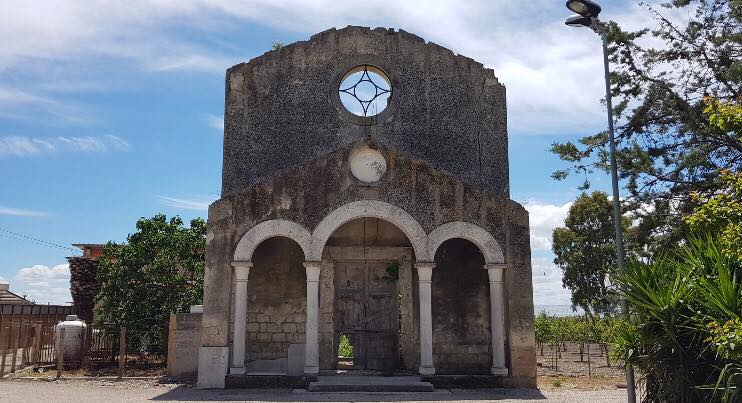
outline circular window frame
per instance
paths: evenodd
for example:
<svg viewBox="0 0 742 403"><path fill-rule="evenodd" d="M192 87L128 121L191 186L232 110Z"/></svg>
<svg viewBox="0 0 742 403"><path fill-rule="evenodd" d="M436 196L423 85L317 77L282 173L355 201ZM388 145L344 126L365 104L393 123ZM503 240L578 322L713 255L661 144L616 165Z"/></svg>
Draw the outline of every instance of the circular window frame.
<svg viewBox="0 0 742 403"><path fill-rule="evenodd" d="M331 89L330 98L341 117L346 121L352 124L360 126L371 126L376 125L387 120L396 112L397 100L397 81L392 71L380 60L376 57L370 56L360 56L353 58L340 66L335 75ZM386 108L376 115L370 116L359 116L349 111L343 104L340 98L340 86L345 78L351 74L362 70L366 65L369 72L373 72L386 79L390 87L390 93Z"/></svg>

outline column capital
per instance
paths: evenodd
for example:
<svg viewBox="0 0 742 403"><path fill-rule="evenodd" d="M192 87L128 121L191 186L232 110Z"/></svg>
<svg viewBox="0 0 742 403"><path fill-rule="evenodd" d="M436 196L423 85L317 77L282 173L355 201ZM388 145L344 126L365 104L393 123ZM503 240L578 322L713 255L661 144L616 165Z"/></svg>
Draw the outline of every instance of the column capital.
<svg viewBox="0 0 742 403"><path fill-rule="evenodd" d="M240 282L246 282L248 279L250 268L253 267L253 263L250 261L233 261L231 264L234 270L235 276L235 281Z"/></svg>
<svg viewBox="0 0 742 403"><path fill-rule="evenodd" d="M487 270L495 269L499 270L503 270L503 271L507 269L507 263L487 263L484 265L484 269Z"/></svg>
<svg viewBox="0 0 742 403"><path fill-rule="evenodd" d="M507 265L503 263L490 263L484 265L485 269L487 270L490 283L496 283L500 284L503 280L503 275L507 267Z"/></svg>
<svg viewBox="0 0 742 403"><path fill-rule="evenodd" d="M421 283L430 283L432 278L432 271L435 266L435 262L415 262L415 266L418 272L418 281Z"/></svg>
<svg viewBox="0 0 742 403"><path fill-rule="evenodd" d="M307 282L318 282L319 280L322 262L320 261L305 261L303 264L306 270Z"/></svg>

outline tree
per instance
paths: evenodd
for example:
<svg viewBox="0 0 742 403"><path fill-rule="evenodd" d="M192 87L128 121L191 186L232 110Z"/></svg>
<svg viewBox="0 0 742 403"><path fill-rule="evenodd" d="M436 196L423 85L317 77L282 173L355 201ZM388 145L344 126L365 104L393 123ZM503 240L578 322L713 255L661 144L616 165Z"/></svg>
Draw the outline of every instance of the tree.
<svg viewBox="0 0 742 403"><path fill-rule="evenodd" d="M553 230L553 251L555 255L554 263L563 270L563 286L571 291L572 308L579 307L592 314L603 312L611 309L615 302L611 296L609 276L617 262L614 221L612 204L605 193L597 191L590 194L582 193L570 208L564 227ZM626 231L626 239L630 239L630 232ZM623 223L624 228L628 228L628 221Z"/></svg>
<svg viewBox="0 0 742 403"><path fill-rule="evenodd" d="M173 312L181 312L190 306L201 302L203 293L204 258L206 225L200 217L191 221L190 228L184 228L182 220L177 216L167 220L165 215L159 214L149 219L141 218L136 223L137 232L129 235L126 244L108 243L99 262L98 275L101 286L97 299L97 308L100 322L126 326L131 341L146 349L165 346L169 314Z"/></svg>
<svg viewBox="0 0 742 403"><path fill-rule="evenodd" d="M654 29L644 29L634 32L623 31L615 22L609 23L611 74L611 92L616 102L615 114L617 121L617 157L620 175L626 186L638 222L638 240L656 250L671 247L684 237L687 230L682 218L696 206L692 194L707 196L717 193L720 185L717 179L723 170L739 171L742 166L742 139L738 131L710 122L709 95L723 104L739 102L742 75L742 0L674 0L659 7L644 5L658 26ZM581 138L578 142L553 143L551 150L563 160L572 164L570 168L559 170L552 175L557 180L564 179L572 172L584 174L608 170L607 132Z"/></svg>
<svg viewBox="0 0 742 403"><path fill-rule="evenodd" d="M719 179L721 191L705 199L698 195L693 195L698 202L698 206L685 220L693 231L700 233L711 233L718 237L724 252L742 262L742 172L735 173L724 171Z"/></svg>

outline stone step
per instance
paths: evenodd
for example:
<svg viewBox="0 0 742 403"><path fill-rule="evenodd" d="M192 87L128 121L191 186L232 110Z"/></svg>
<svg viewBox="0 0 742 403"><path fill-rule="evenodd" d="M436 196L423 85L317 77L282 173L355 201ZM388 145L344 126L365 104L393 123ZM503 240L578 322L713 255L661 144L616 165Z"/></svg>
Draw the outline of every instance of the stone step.
<svg viewBox="0 0 742 403"><path fill-rule="evenodd" d="M428 382L422 382L418 376L393 376L389 377L377 376L319 376L317 380L309 383L308 390L311 392L433 392L434 388L432 384Z"/></svg>

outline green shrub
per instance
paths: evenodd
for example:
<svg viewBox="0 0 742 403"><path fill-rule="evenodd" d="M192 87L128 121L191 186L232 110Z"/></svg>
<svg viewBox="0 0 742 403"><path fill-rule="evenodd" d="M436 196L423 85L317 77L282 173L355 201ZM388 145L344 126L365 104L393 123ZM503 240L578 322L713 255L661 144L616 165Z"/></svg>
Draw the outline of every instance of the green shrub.
<svg viewBox="0 0 742 403"><path fill-rule="evenodd" d="M691 240L670 255L656 259L648 264L634 262L627 265L625 274L615 277L622 295L630 302L631 313L630 322L615 329L615 345L617 353L626 362L637 368L640 379L644 384L644 401L655 402L737 401L742 380L738 370L737 355L741 346L729 342L723 324L733 321L727 328L731 330L739 320L742 313L742 287L740 283L740 261L723 252L719 242L709 236Z"/></svg>
<svg viewBox="0 0 742 403"><path fill-rule="evenodd" d="M349 337L343 333L339 339L338 355L342 357L353 357L353 347L350 343Z"/></svg>

